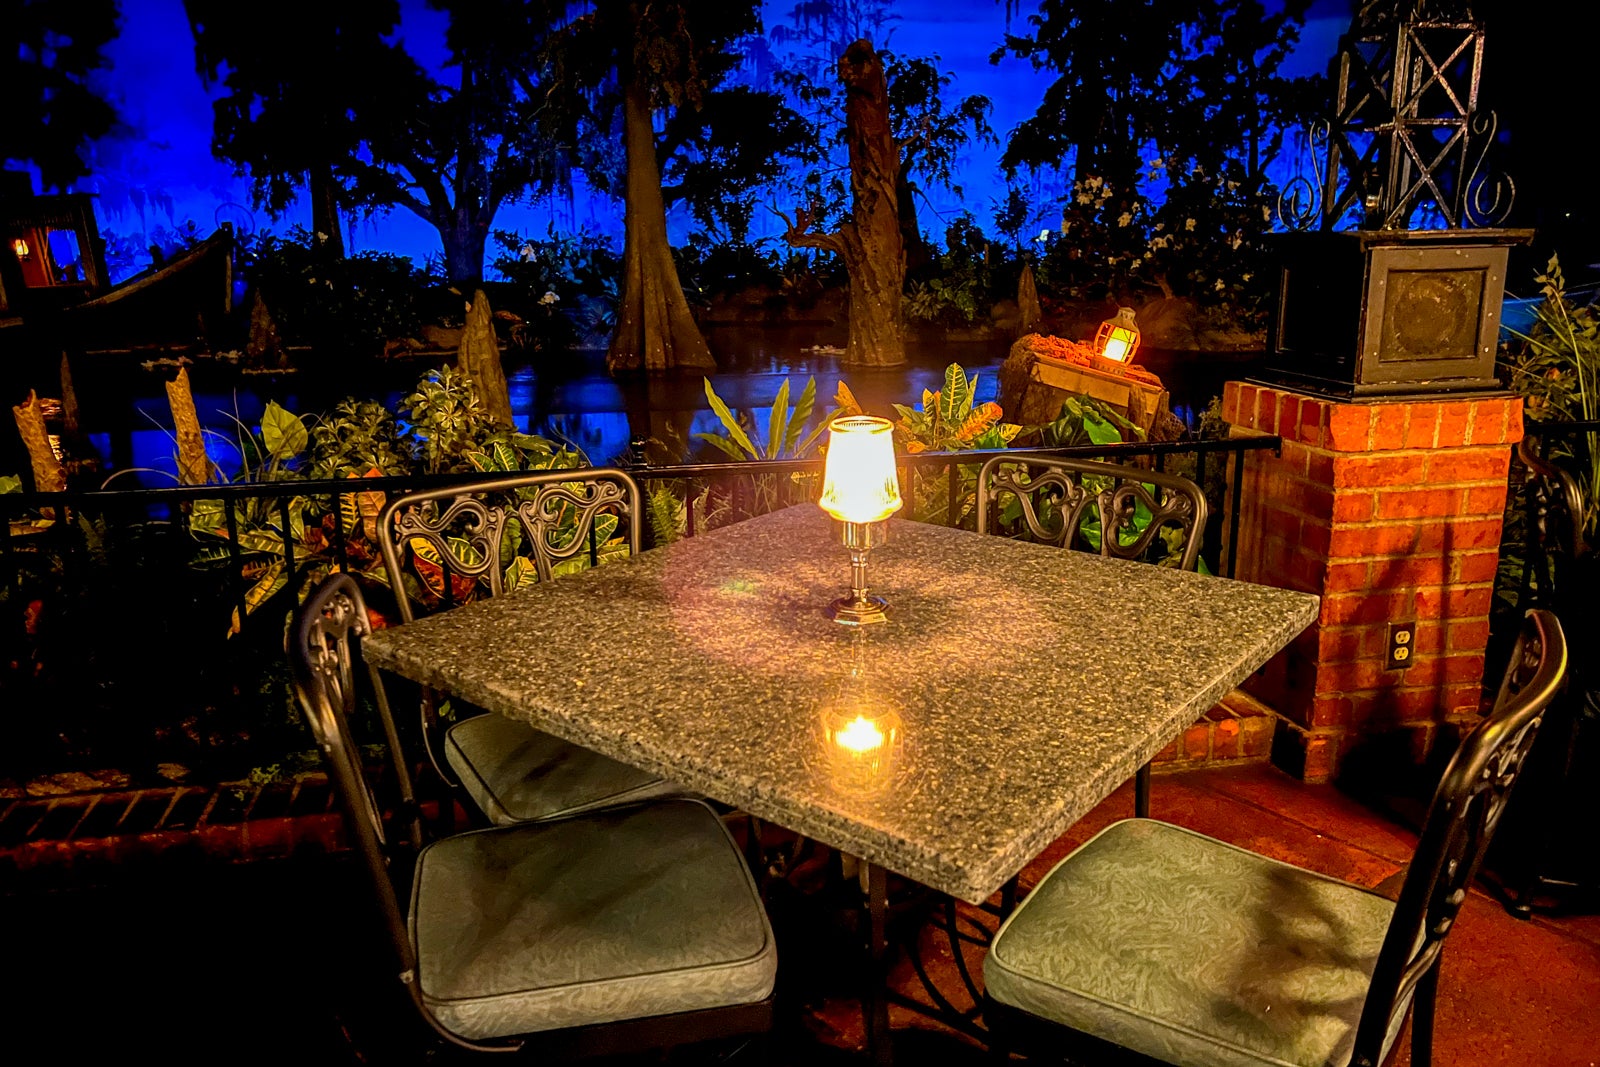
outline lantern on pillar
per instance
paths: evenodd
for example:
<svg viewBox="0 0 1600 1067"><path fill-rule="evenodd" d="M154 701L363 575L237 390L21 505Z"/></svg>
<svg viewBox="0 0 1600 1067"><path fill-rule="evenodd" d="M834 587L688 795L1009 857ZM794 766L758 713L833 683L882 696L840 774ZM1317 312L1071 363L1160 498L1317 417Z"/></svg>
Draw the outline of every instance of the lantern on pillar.
<svg viewBox="0 0 1600 1067"><path fill-rule="evenodd" d="M19 262L28 262L31 258L31 250L29 244L24 238L18 238L12 240L12 249Z"/></svg>
<svg viewBox="0 0 1600 1067"><path fill-rule="evenodd" d="M1122 306L1113 317L1101 323L1094 344L1094 352L1099 368L1121 374L1132 361L1140 344L1140 332L1136 323L1134 308Z"/></svg>

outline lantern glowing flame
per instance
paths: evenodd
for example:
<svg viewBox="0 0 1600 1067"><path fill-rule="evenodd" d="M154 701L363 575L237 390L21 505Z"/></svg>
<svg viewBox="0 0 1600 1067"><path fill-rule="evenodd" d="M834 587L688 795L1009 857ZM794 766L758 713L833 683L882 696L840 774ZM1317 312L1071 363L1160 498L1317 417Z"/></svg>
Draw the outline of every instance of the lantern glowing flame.
<svg viewBox="0 0 1600 1067"><path fill-rule="evenodd" d="M1140 334L1134 318L1134 308L1122 307L1114 317L1103 322L1096 336L1095 351L1099 357L1109 362L1125 365L1132 362L1140 343Z"/></svg>
<svg viewBox="0 0 1600 1067"><path fill-rule="evenodd" d="M17 238L12 241L12 248L18 260L22 262L27 262L31 257L31 250L26 240L22 238Z"/></svg>
<svg viewBox="0 0 1600 1067"><path fill-rule="evenodd" d="M892 424L886 419L868 416L848 416L832 420L825 466L824 483L819 506L834 517L848 523L874 523L886 519L902 506L893 449Z"/></svg>

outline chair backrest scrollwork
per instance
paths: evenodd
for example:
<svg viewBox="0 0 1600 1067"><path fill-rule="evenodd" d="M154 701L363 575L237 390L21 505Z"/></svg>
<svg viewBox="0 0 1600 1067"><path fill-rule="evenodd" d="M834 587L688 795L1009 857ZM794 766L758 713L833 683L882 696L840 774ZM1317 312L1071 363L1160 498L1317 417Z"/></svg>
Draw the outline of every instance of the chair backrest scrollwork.
<svg viewBox="0 0 1600 1067"><path fill-rule="evenodd" d="M415 567L420 550L434 555L445 601L452 602L455 578L486 582L491 597L505 592L507 569L520 559L538 581L550 581L559 565L594 550L595 542L624 537L629 555L641 549L642 499L637 482L616 468L587 468L511 475L448 488L410 493L391 502L379 516L380 548L404 621L411 622L416 612L411 597L402 591L408 562Z"/></svg>
<svg viewBox="0 0 1600 1067"><path fill-rule="evenodd" d="M1530 609L1502 681L1493 710L1465 738L1451 760L1439 784L1406 875L1374 972L1359 1024L1351 1063L1356 1067L1377 1065L1393 1020L1409 1006L1413 995L1432 996L1432 986L1423 984L1438 965L1443 945L1479 868L1544 714L1562 686L1567 667L1566 639L1555 615L1545 609Z"/></svg>
<svg viewBox="0 0 1600 1067"><path fill-rule="evenodd" d="M1151 544L1165 528L1179 528L1183 537L1177 565L1188 571L1196 566L1209 512L1204 494L1194 482L1176 475L1096 461L1019 454L995 457L984 464L979 476L977 505L979 533L990 533L996 521L994 513L1003 493L1016 498L1027 534L1037 540L1069 548L1082 539L1085 515L1092 509L1100 531L1098 552L1103 555L1135 560L1144 558Z"/></svg>

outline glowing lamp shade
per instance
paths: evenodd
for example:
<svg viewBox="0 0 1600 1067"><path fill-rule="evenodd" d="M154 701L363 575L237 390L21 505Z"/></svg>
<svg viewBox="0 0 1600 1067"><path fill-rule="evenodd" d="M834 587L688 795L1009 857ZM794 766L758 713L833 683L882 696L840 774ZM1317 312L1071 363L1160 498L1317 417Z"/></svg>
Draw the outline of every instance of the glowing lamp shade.
<svg viewBox="0 0 1600 1067"><path fill-rule="evenodd" d="M887 419L868 416L845 416L830 423L830 441L825 463L824 483L819 506L835 518L848 523L880 523L902 507L893 448L892 425Z"/></svg>
<svg viewBox="0 0 1600 1067"><path fill-rule="evenodd" d="M22 262L27 262L31 257L31 250L26 240L22 238L17 238L12 241L12 249L18 260Z"/></svg>
<svg viewBox="0 0 1600 1067"><path fill-rule="evenodd" d="M1109 362L1125 365L1132 362L1140 344L1140 333L1135 321L1134 309L1124 306L1111 318L1101 324L1095 340L1095 353L1101 358Z"/></svg>

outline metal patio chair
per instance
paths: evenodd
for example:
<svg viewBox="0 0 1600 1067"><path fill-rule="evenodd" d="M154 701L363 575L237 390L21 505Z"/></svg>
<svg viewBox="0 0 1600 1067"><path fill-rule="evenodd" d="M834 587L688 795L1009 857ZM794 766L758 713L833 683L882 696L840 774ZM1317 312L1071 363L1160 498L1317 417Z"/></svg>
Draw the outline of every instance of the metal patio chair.
<svg viewBox="0 0 1600 1067"><path fill-rule="evenodd" d="M1174 1064L1183 1067L1376 1067L1386 1059L1409 1010L1412 1014L1411 1063L1429 1065L1441 953L1546 710L1562 684L1567 666L1566 641L1554 614L1538 609L1529 612L1493 709L1463 740L1440 783L1396 900L1157 821L1136 818L1115 823L1063 860L1035 887L997 934L984 961L984 1015L997 1061L1018 1050L1034 1055L1073 1055L1095 1063Z"/></svg>
<svg viewBox="0 0 1600 1067"><path fill-rule="evenodd" d="M1021 454L993 457L980 469L976 503L979 534L994 532L1002 494L1015 499L1022 530L1033 539L1065 548L1083 547L1106 557L1143 561L1164 530L1178 532L1177 567L1195 570L1207 523L1208 507L1204 492L1193 481L1177 475L1097 461ZM1150 763L1139 768L1135 780L1135 814L1142 819L1150 814ZM1091 530L1098 539L1098 546L1089 539Z"/></svg>
<svg viewBox="0 0 1600 1067"><path fill-rule="evenodd" d="M498 595L520 583L556 580L562 569L601 562L607 555L631 555L640 550L642 513L640 488L625 472L610 467L505 475L466 485L407 494L389 503L378 519L380 547L404 623L416 618L416 604L405 588L407 576L423 587L440 607L448 607L487 588L488 595ZM680 786L501 715L456 706L457 720L446 730L440 720L437 694L425 688L421 696L422 733L427 757L444 781L460 789L490 824L503 825L556 818L686 792Z"/></svg>
<svg viewBox="0 0 1600 1067"><path fill-rule="evenodd" d="M359 641L371 631L360 589L347 574L326 578L296 613L291 624L289 653L298 703L316 738L384 925L399 986L423 1022L444 1042L465 1049L502 1052L528 1045L547 1056L612 1055L727 1038L754 1037L760 1045L771 1024L776 955L772 931L742 854L716 814L701 800L675 798L550 821L467 831L422 844L419 820L411 817L406 833L416 845L408 898L403 899L391 877L407 857L390 848L381 812L385 809L370 787L347 724L358 707ZM381 676L370 670L373 695L394 743ZM396 757L402 795L407 793L406 760Z"/></svg>

